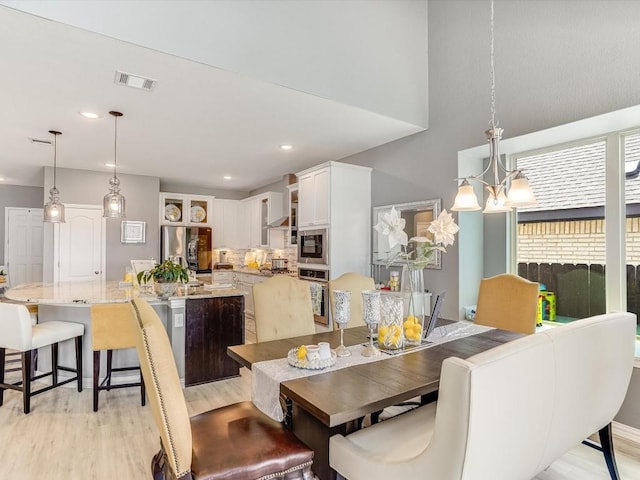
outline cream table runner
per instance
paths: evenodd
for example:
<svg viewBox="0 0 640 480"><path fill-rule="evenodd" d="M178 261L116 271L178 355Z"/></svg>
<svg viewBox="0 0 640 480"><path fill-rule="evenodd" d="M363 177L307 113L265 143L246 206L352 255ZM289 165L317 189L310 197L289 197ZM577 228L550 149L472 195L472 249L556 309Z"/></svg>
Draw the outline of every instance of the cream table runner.
<svg viewBox="0 0 640 480"><path fill-rule="evenodd" d="M321 370L314 370L297 368L289 365L287 358L258 362L252 365L252 401L261 411L278 421L282 421L284 417L279 399L280 389L280 384L285 381L328 372L356 365L377 361L381 361L393 357L384 353L374 357L365 357L360 354L364 346L359 344L348 347L353 355L346 357L338 357L335 365ZM410 349L399 354L411 353L415 351L491 330L492 328L479 325L465 321L459 321L435 328L429 338L430 343Z"/></svg>

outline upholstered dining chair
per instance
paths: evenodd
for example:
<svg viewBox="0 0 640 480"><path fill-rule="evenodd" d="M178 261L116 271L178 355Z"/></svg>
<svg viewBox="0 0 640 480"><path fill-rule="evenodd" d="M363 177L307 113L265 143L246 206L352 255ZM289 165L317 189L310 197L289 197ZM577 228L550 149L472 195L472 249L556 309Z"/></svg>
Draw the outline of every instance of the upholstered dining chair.
<svg viewBox="0 0 640 480"><path fill-rule="evenodd" d="M441 480L508 480L533 478L557 459L598 430L606 463L613 480L619 480L611 437L611 423L626 395L634 363L636 315L624 312L597 316L526 336L463 360L452 357L445 360L441 367L440 393L438 402L414 410L406 414L345 436L335 435L330 439L329 454L331 467L349 480L403 478L431 478Z"/></svg>
<svg viewBox="0 0 640 480"><path fill-rule="evenodd" d="M283 275L276 275L266 281L253 285L253 294L257 341L261 342L294 337L304 335L310 335L315 333L313 309L309 284L305 281Z"/></svg>
<svg viewBox="0 0 640 480"><path fill-rule="evenodd" d="M3 405L4 390L9 389L21 391L23 395L23 410L25 414L30 413L30 397L77 380L78 393L82 391L82 339L84 332L84 325L65 321L49 321L36 324L28 309L23 305L18 304L0 303L0 406ZM16 383L8 384L4 382L5 362L5 356L7 348L21 353L22 367L22 380ZM51 346L51 371L33 377L32 359L34 351L45 346ZM72 338L75 342L76 369L60 366L58 359L58 343ZM31 388L31 381L50 376L53 384L34 391ZM73 372L76 376L58 382L58 370Z"/></svg>
<svg viewBox="0 0 640 480"><path fill-rule="evenodd" d="M298 479L313 480L311 469L314 453L280 423L273 420L261 412L249 401L234 404L208 411L189 418L188 413L171 347L166 330L153 308L144 299L136 298L131 301L137 349L154 420L160 433L161 449L152 460L152 472L154 480L243 479Z"/></svg>
<svg viewBox="0 0 640 480"><path fill-rule="evenodd" d="M481 280L478 297L475 320L477 324L528 334L535 333L539 288L539 284L512 274L502 274Z"/></svg>
<svg viewBox="0 0 640 480"><path fill-rule="evenodd" d="M348 327L362 326L366 325L363 319L363 305L361 292L365 290L375 290L375 283L373 278L365 276L361 274L353 272L348 272L333 280L330 280L328 285L329 289L331 312L333 317L334 307L333 290L346 290L352 292L350 303L350 317ZM338 329L339 325L334 321L334 330Z"/></svg>
<svg viewBox="0 0 640 480"><path fill-rule="evenodd" d="M139 381L124 383L112 384L112 372L140 371L139 366L131 366L113 367L113 350L135 348L135 334L130 305L126 304L99 304L91 305L91 336L93 355L93 411L98 412L99 396L99 391L133 387L140 387L141 405L144 406L146 402L145 388L141 372ZM100 380L101 358L102 351L106 351L106 375L101 384Z"/></svg>

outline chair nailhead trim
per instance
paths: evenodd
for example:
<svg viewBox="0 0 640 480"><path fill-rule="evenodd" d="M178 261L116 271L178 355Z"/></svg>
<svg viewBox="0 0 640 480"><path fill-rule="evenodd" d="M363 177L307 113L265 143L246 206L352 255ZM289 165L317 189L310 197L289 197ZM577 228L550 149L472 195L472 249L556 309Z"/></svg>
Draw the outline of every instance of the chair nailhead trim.
<svg viewBox="0 0 640 480"><path fill-rule="evenodd" d="M299 466L292 467L284 471L275 473L269 474L256 480L269 480L282 478L283 476L296 471L301 470L312 465L313 461L310 461L303 464L297 465Z"/></svg>
<svg viewBox="0 0 640 480"><path fill-rule="evenodd" d="M176 455L176 450L170 427L168 423L164 399L158 384L157 373L149 348L147 334L142 324L138 307L135 301L131 301L136 313L136 318L143 335L143 340L146 356L149 362L153 381L159 396L161 412L165 428L166 428L170 443L169 448L175 464L178 471L176 475L179 478L188 473L190 473L190 470L181 471L178 459Z"/></svg>

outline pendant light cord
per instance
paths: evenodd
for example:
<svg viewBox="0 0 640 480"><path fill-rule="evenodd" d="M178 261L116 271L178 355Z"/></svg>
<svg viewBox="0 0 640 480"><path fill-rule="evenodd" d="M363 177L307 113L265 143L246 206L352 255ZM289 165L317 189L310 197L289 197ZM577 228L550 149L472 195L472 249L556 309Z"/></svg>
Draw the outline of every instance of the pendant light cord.
<svg viewBox="0 0 640 480"><path fill-rule="evenodd" d="M117 165L117 130L118 116L114 115L115 128L114 141L114 178L117 178L117 171L116 173Z"/></svg>
<svg viewBox="0 0 640 480"><path fill-rule="evenodd" d="M54 134L54 162L53 183L53 187L55 190L56 186L56 181L57 161L57 134Z"/></svg>
<svg viewBox="0 0 640 480"><path fill-rule="evenodd" d="M494 0L491 0L490 3L490 85L491 107L491 125L492 129L496 129L495 114L496 110L495 103L496 98L495 91L495 71L494 38Z"/></svg>

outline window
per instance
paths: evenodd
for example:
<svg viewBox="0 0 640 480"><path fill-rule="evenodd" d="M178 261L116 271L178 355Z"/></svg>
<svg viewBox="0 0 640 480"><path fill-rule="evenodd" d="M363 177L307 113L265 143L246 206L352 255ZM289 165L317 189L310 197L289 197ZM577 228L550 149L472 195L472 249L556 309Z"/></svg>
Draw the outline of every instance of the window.
<svg viewBox="0 0 640 480"><path fill-rule="evenodd" d="M540 292L539 319L560 322L566 322L606 312L608 295L606 290L607 240L612 251L615 243L626 244L624 265L613 265L609 262L608 268L617 268L626 273L626 284L618 287L622 295L622 307L640 316L640 175L640 132L611 134L605 138L555 147L541 152L530 152L514 155L517 166L525 171L539 203L536 207L518 209L517 213L516 248L518 274L546 287L546 292ZM624 177L624 204L626 213L617 235L606 233L607 220L615 227L616 209L606 206L616 196L607 194L621 189L620 177ZM616 168L620 175L607 175L607 169ZM640 323L637 329L640 340Z"/></svg>
<svg viewBox="0 0 640 480"><path fill-rule="evenodd" d="M517 258L519 275L541 284L539 302L539 320L566 322L606 312L605 265L606 260L605 221L605 165L606 141L600 140L580 145L564 147L538 154L517 157L517 165L524 170L529 179L539 204L535 207L519 209L517 213Z"/></svg>

